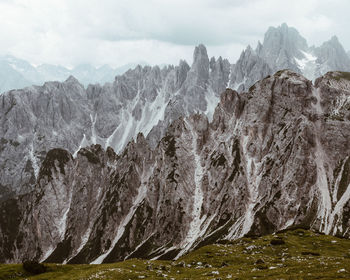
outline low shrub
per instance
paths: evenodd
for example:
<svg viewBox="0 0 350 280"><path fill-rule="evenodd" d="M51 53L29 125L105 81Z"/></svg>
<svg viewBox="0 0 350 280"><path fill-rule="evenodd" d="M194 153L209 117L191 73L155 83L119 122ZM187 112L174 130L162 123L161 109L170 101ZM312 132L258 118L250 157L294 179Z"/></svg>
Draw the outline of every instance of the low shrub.
<svg viewBox="0 0 350 280"><path fill-rule="evenodd" d="M46 267L42 264L36 261L26 261L24 262L23 263L23 269L26 271L36 275L37 274L41 274L46 272Z"/></svg>

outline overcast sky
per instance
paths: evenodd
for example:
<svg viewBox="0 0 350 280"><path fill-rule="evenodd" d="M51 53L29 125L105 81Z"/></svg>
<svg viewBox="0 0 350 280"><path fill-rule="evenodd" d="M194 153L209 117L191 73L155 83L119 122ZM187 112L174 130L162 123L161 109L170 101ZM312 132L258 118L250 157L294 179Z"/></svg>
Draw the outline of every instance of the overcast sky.
<svg viewBox="0 0 350 280"><path fill-rule="evenodd" d="M49 63L62 65L71 67L83 63L90 63L96 66L107 64L118 66L134 62L145 61L151 64L159 64L166 63L177 64L181 57L191 63L193 47L201 42L206 45L210 56L222 56L234 62L246 45L251 44L254 48L258 40L263 40L263 35L269 26L277 26L284 22L296 28L308 41L309 45L319 45L336 34L346 50L350 50L350 0L295 0L291 1L273 0L0 0L0 54L11 54L29 61L34 64Z"/></svg>

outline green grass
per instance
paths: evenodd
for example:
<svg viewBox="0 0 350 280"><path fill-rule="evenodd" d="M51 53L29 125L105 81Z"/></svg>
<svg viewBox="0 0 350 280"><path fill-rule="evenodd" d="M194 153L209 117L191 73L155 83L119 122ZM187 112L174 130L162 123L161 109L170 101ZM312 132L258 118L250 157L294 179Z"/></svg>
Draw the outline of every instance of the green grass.
<svg viewBox="0 0 350 280"><path fill-rule="evenodd" d="M176 261L154 261L134 259L112 264L94 265L67 265L47 264L48 272L40 275L32 276L24 271L21 265L0 265L0 279L26 279L31 280L38 279L65 279L69 280L82 279L186 279L350 279L350 240L323 235L301 229L255 238L246 237L235 241L205 246L187 255ZM270 240L280 238L286 242L282 245L271 245Z"/></svg>

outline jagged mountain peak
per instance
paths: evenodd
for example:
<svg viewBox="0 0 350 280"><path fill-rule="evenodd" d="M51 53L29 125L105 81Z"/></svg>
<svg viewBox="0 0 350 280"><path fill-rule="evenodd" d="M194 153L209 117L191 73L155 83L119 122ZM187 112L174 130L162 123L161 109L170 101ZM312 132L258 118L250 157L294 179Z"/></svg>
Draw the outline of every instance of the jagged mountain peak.
<svg viewBox="0 0 350 280"><path fill-rule="evenodd" d="M77 80L79 79L77 79L72 75L70 75L65 81L65 83L70 83L74 84L79 83L79 84L81 83Z"/></svg>
<svg viewBox="0 0 350 280"><path fill-rule="evenodd" d="M281 29L287 31L289 28L288 24L286 22L282 23L279 27Z"/></svg>
<svg viewBox="0 0 350 280"><path fill-rule="evenodd" d="M208 57L207 50L204 44L200 44L196 46L194 50L193 58L193 62L195 62L199 59L203 59L202 58L206 59Z"/></svg>
<svg viewBox="0 0 350 280"><path fill-rule="evenodd" d="M257 54L249 44L246 48L246 49L243 50L239 59L243 59L241 58L248 56L246 57L252 56L256 56Z"/></svg>
<svg viewBox="0 0 350 280"><path fill-rule="evenodd" d="M181 59L179 62L179 67L182 68L183 67L190 68L190 67L186 60Z"/></svg>
<svg viewBox="0 0 350 280"><path fill-rule="evenodd" d="M301 51L307 51L308 48L306 40L302 37L296 29L285 24L284 24L276 28L272 27L269 28L264 37L263 47L261 51L261 55L266 61L269 65L273 65L274 72L278 70L288 68L294 71L299 71L297 67L295 67L291 61L294 57L301 59L304 57Z"/></svg>
<svg viewBox="0 0 350 280"><path fill-rule="evenodd" d="M249 46L244 50L243 50L238 60L234 66L232 66L231 71L229 86L230 87L240 92L246 90L253 84L260 79L264 78L272 72L271 68L265 60L256 52Z"/></svg>
<svg viewBox="0 0 350 280"><path fill-rule="evenodd" d="M336 48L344 50L345 53L345 50L339 40L337 36L333 35L335 36L330 37L332 38L322 44L321 47L322 49L322 47L331 46L334 48Z"/></svg>
<svg viewBox="0 0 350 280"><path fill-rule="evenodd" d="M255 55L249 46L242 53L238 61L232 68L237 73L233 73L230 85L234 88L240 91L247 89L257 80L282 69L289 69L295 72L301 73L309 79L313 80L329 71L333 70L350 71L350 61L344 49L335 35L332 39L324 43L319 47L308 47L307 42L299 33L295 28L291 27L284 23L277 27L270 27L265 34L263 44L259 41L255 50ZM260 71L263 75L257 75ZM261 62L256 64L257 59ZM254 75L254 79L250 78Z"/></svg>
<svg viewBox="0 0 350 280"><path fill-rule="evenodd" d="M248 52L254 52L254 51L250 44L246 47L245 51Z"/></svg>
<svg viewBox="0 0 350 280"><path fill-rule="evenodd" d="M265 34L264 39L266 38L267 39L272 35L278 35L280 38L286 40L294 38L292 37L300 39L301 43L304 43L304 45L308 45L306 44L306 40L302 37L297 29L291 26L287 26L289 25L286 23L282 23L282 24L276 27L272 26L270 26Z"/></svg>
<svg viewBox="0 0 350 280"><path fill-rule="evenodd" d="M203 44L199 44L201 45L196 46L193 55L193 61L192 65L191 70L192 71L196 72L201 79L203 79L203 82L209 79L209 59L206 48Z"/></svg>
<svg viewBox="0 0 350 280"><path fill-rule="evenodd" d="M339 38L335 35L333 35L330 40L331 42L335 43L340 44Z"/></svg>
<svg viewBox="0 0 350 280"><path fill-rule="evenodd" d="M325 42L319 47L314 49L314 51L317 57L316 61L319 65L319 73L325 73L329 71L335 70L342 71L350 71L350 59L345 50L341 44L336 36L333 36L330 40Z"/></svg>
<svg viewBox="0 0 350 280"><path fill-rule="evenodd" d="M258 55L260 55L260 53L263 47L262 43L261 43L259 39L257 46L255 50Z"/></svg>

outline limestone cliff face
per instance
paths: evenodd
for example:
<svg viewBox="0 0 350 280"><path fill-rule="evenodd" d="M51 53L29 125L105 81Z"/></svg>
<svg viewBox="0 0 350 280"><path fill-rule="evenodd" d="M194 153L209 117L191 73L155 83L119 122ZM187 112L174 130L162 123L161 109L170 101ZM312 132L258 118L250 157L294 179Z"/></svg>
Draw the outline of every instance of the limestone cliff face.
<svg viewBox="0 0 350 280"><path fill-rule="evenodd" d="M289 71L280 71L254 84L248 92L241 93L228 89L223 92L211 122L204 114L195 114L185 118L181 117L172 122L165 135L153 150L141 133L118 156L110 147L105 151L101 145L94 145L80 150L74 159L67 150L55 149L48 152L39 171L34 190L30 193L2 204L0 211L4 217L0 220L0 262L17 262L30 256L50 262L89 263L111 262L133 257L162 258L176 258L192 249L219 239L234 239L247 234L263 234L293 226L303 226L313 228L329 234L350 237L350 158L350 116L350 86L349 73L331 72L317 79L314 84L299 74Z"/></svg>
<svg viewBox="0 0 350 280"><path fill-rule="evenodd" d="M108 83L103 86L97 85L90 85L86 89L72 76L62 83L58 82L48 82L41 86L34 86L19 90L14 90L0 95L0 165L0 201L4 200L14 194L26 194L32 190L39 174L39 168L49 150L55 148L62 148L68 151L75 157L80 148L96 144L100 144L104 150L111 146L117 153L122 151L131 139L135 139L140 132L144 134L153 149L163 136L170 123L181 116L185 116L197 112L202 112L211 118L221 92L225 89L228 80L229 70L228 61L220 59L210 68L206 48L201 44L194 50L194 60L191 68L184 60L177 66L167 66L161 69L157 66L151 67L147 66L143 67L139 66L116 78L112 84Z"/></svg>

